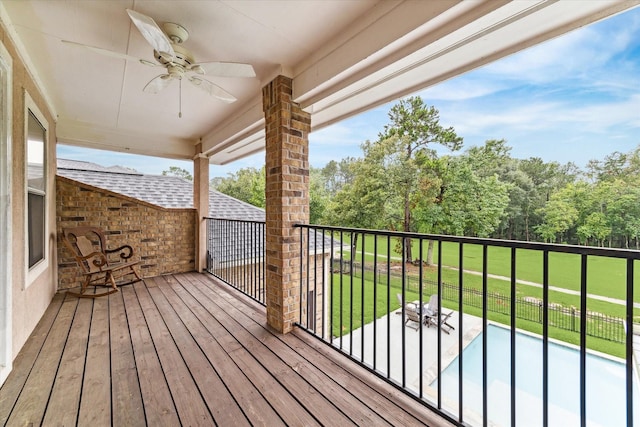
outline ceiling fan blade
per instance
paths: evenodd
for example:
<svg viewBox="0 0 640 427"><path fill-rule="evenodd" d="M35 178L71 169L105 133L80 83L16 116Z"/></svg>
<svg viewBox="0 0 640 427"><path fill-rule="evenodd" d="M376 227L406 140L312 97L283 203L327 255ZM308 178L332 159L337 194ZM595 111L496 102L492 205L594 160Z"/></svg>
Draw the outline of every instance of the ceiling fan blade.
<svg viewBox="0 0 640 427"><path fill-rule="evenodd" d="M204 63L194 64L194 67L201 66L205 71L207 75L222 77L242 77L251 78L256 76L254 69L251 64L228 62L206 62Z"/></svg>
<svg viewBox="0 0 640 427"><path fill-rule="evenodd" d="M142 59L125 54L108 50L106 49L96 47L67 40L61 40L62 42L69 45L84 48L90 50L95 53L114 58L122 59L126 60L139 62L145 65L152 66L159 66L155 63L144 59Z"/></svg>
<svg viewBox="0 0 640 427"><path fill-rule="evenodd" d="M148 93L157 94L169 85L173 79L169 74L163 74L154 78L150 81L147 84L143 89L143 92Z"/></svg>
<svg viewBox="0 0 640 427"><path fill-rule="evenodd" d="M188 78L191 83L195 86L199 88L207 93L211 96L219 99L223 101L228 103L232 103L237 100L234 96L230 94L220 87L209 81L196 76L189 76Z"/></svg>
<svg viewBox="0 0 640 427"><path fill-rule="evenodd" d="M170 54L172 58L176 55L169 39L152 18L138 12L128 9L127 8L127 13L134 24L150 45L158 52L162 52Z"/></svg>

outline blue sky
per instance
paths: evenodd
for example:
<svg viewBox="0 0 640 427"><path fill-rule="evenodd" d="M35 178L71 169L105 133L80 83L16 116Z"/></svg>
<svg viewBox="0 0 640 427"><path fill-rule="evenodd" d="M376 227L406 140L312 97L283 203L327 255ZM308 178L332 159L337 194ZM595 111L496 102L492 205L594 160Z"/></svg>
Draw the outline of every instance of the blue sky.
<svg viewBox="0 0 640 427"><path fill-rule="evenodd" d="M602 159L613 151L628 152L640 145L640 7L623 14L578 30L448 81L418 93L428 105L434 105L440 112L440 123L445 126L453 126L458 134L464 138L464 149L491 139L506 139L512 148L512 156L518 158L540 157L546 161L573 162L582 168L591 159ZM361 157L360 144L368 139L374 141L387 122L391 103L310 134L310 164L320 168L329 161L351 156ZM173 165L192 170L192 162L161 159L58 145L58 157L91 161L108 166L117 164L134 168L144 173L159 174ZM242 167L261 167L264 162L263 152L224 166L211 165L211 177L224 176Z"/></svg>

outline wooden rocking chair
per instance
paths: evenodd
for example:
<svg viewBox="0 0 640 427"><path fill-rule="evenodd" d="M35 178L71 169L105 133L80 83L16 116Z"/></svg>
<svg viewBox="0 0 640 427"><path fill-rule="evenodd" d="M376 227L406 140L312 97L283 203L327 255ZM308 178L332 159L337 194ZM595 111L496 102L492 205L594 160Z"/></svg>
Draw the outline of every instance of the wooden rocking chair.
<svg viewBox="0 0 640 427"><path fill-rule="evenodd" d="M67 292L78 297L93 298L110 294L118 291L118 286L128 285L142 280L134 267L140 262L127 262L133 255L133 247L126 245L113 249L107 249L105 243L105 235L101 229L94 227L75 227L63 229L63 241L67 248L72 252L79 267L85 279L81 287L80 293L69 291ZM112 288L105 292L90 294L85 294L86 289L89 285L107 287ZM135 277L124 283L116 283L115 276L120 279L131 275ZM109 262L109 254L118 254L120 262Z"/></svg>

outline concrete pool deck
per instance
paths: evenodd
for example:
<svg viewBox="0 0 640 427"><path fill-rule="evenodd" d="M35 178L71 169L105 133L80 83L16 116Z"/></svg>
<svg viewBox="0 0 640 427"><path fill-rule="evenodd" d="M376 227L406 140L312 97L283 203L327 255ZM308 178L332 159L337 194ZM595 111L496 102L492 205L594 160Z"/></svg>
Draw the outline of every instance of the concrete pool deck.
<svg viewBox="0 0 640 427"><path fill-rule="evenodd" d="M416 330L409 326L411 322L406 327L399 309L342 337L342 350L348 352L353 344L352 353L354 357L360 358L362 354L362 338L364 334L364 356L361 360L385 376L390 369L390 378L399 383L403 384L403 354L404 356L404 376L406 387L418 393L422 376L423 394L427 396L433 396L434 390L428 386L437 378L437 357L438 353L437 336L437 328L423 325ZM460 317L458 312L454 311L447 322L456 328L448 334L441 330L441 369L444 370L459 354L459 337ZM463 349L482 332L482 319L474 316L463 314L462 319L463 340L462 345ZM420 367L420 335L422 335L422 371ZM340 347L340 337L333 340L335 346ZM375 323L376 347L374 352L374 325ZM402 337L403 329L405 333L404 353ZM389 348L389 364L387 354L387 343Z"/></svg>

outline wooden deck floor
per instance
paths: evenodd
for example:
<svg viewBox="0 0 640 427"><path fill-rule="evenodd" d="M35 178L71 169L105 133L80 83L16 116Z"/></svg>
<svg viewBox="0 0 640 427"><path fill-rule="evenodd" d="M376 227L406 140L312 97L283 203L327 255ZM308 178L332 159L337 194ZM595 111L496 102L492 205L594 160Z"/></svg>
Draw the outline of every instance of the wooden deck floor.
<svg viewBox="0 0 640 427"><path fill-rule="evenodd" d="M288 425L297 426L320 425L402 425L449 425L434 413L302 331L279 336L266 327L264 308L208 275L190 273L147 279L141 283L121 288L121 292L93 300L58 294L15 361L13 370L0 391L0 425L129 426Z"/></svg>

